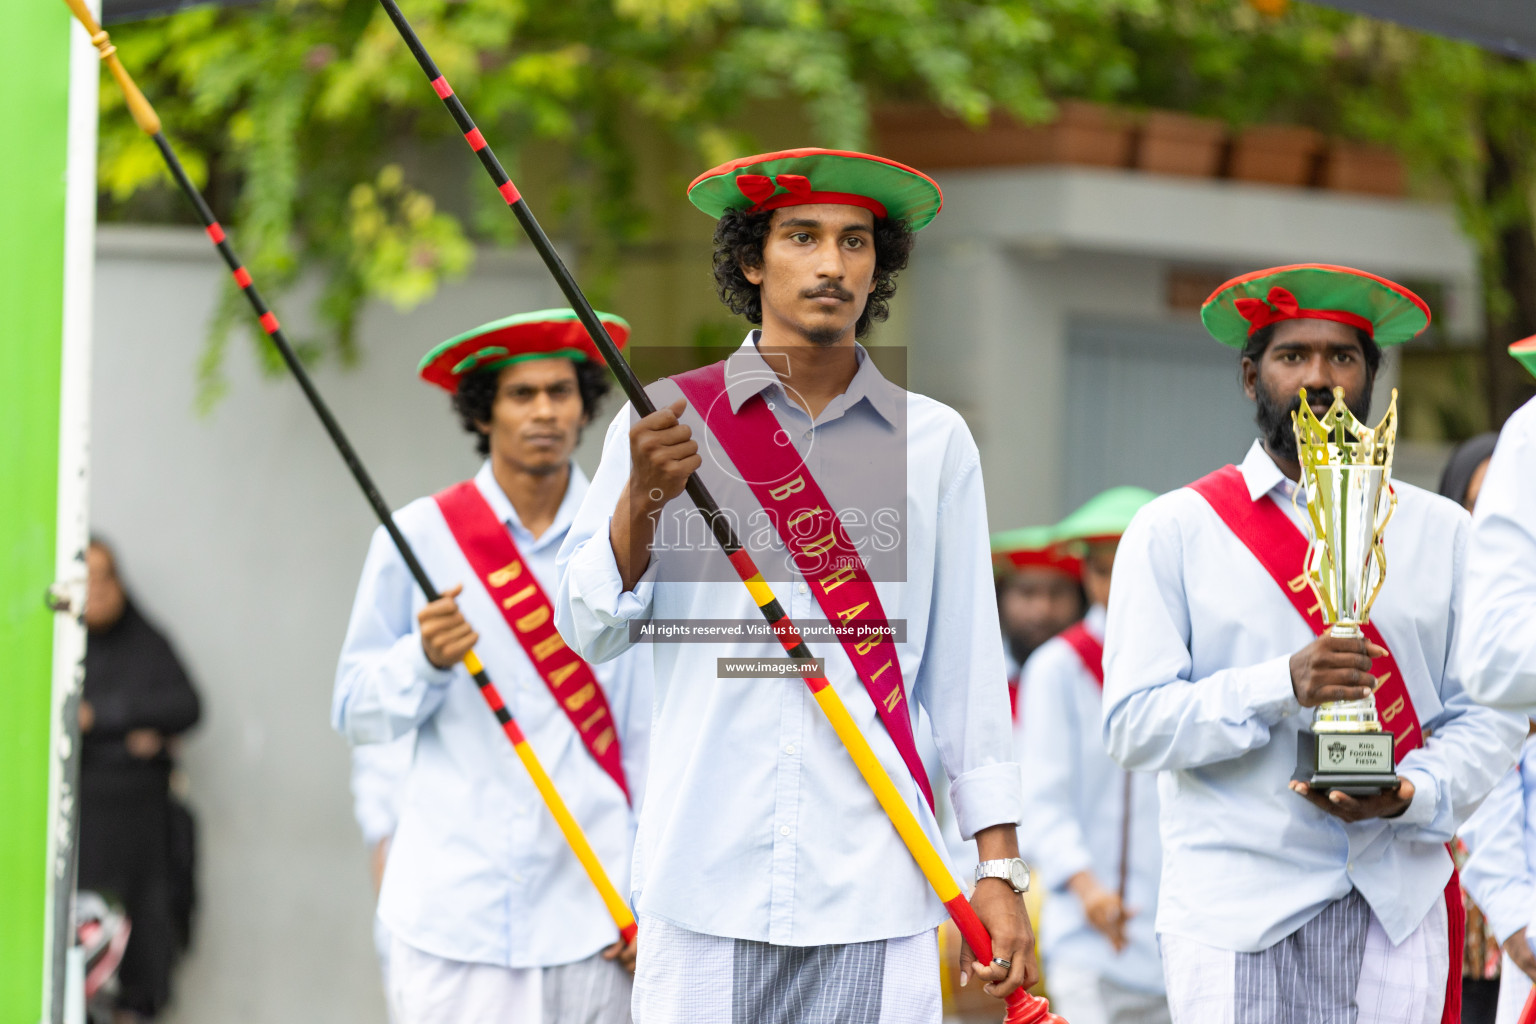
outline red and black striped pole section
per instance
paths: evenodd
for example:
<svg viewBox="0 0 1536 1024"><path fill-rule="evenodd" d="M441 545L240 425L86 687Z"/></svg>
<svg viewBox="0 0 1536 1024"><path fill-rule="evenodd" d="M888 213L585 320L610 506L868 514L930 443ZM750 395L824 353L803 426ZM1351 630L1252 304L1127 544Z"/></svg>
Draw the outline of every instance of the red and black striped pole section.
<svg viewBox="0 0 1536 1024"><path fill-rule="evenodd" d="M87 30L124 94L135 122L155 142L171 175L194 206L207 233L258 318L261 325L304 394L427 601L435 601L441 596L393 518L390 510L356 452L283 333L278 320L258 291L250 274L233 249L221 224L187 173L162 130L159 118L114 53L116 49L82 0L64 0ZM637 928L632 914L606 875L589 844L530 747L525 736L473 650L463 660L481 694L531 775L561 830L593 882L626 942L634 940Z"/></svg>
<svg viewBox="0 0 1536 1024"><path fill-rule="evenodd" d="M381 5L509 207L615 376L638 415L645 416L656 411L653 403L495 154L394 0L380 0ZM921 867L950 912L960 932L980 962L992 963L991 938L941 862L943 879L936 879L932 867L937 855L864 740L825 677L805 675L806 682ZM814 657L770 589L704 483L695 473L688 478L685 490L708 522L716 539L791 659L809 661ZM1043 1024L1061 1019L1051 1014L1047 1003L1019 988L1008 998L1006 1024Z"/></svg>

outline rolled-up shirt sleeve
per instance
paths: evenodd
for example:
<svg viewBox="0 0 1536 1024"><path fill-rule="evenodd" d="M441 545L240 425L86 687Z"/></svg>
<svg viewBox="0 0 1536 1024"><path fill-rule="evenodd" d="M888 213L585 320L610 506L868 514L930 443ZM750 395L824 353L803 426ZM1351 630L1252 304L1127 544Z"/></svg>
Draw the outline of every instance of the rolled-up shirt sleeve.
<svg viewBox="0 0 1536 1024"><path fill-rule="evenodd" d="M991 574L984 492L978 454L966 431L957 450L950 453L958 466L938 509L935 527L935 567L925 652L912 691L933 722L935 743L951 783L950 796L961 836L968 841L981 829L1000 824L1018 825L1023 809L1019 770L1011 754L1010 717L1002 645L997 626L996 601Z"/></svg>
<svg viewBox="0 0 1536 1024"><path fill-rule="evenodd" d="M333 727L353 744L386 742L404 736L434 714L443 701L445 689L459 668L439 669L425 657L413 610L416 584L382 526L375 530L363 570L335 678L331 717Z"/></svg>
<svg viewBox="0 0 1536 1024"><path fill-rule="evenodd" d="M1106 750L1126 769L1136 771L1184 770L1236 758L1268 744L1272 727L1298 709L1286 655L1241 668L1223 669L1201 679L1192 678L1189 611L1181 560L1182 539L1176 521L1160 508L1167 496L1141 510L1131 524L1117 550L1106 632L1106 674L1103 728Z"/></svg>
<svg viewBox="0 0 1536 1024"><path fill-rule="evenodd" d="M1536 557L1536 404L1535 400L1518 411L1506 425L1488 467L1473 518L1466 571L1466 625L1459 639L1467 689L1474 699L1491 706L1536 711Z"/></svg>
<svg viewBox="0 0 1536 1024"><path fill-rule="evenodd" d="M554 602L556 625L566 642L590 663L601 663L617 657L630 647L629 622L650 616L657 569L653 559L632 590L625 590L610 541L610 522L629 475L628 427L632 408L627 403L609 424L600 464L557 557L559 580Z"/></svg>

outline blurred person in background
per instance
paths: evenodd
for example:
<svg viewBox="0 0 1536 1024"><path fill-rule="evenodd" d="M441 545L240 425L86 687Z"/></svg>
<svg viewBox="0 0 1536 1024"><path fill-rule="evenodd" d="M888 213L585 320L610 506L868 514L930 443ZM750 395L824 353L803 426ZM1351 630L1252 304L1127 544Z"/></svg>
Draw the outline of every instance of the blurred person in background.
<svg viewBox="0 0 1536 1024"><path fill-rule="evenodd" d="M1049 894L1042 907L1041 946L1047 984L1055 1010L1073 1024L1155 1024L1169 1020L1154 924L1161 863L1156 774L1124 771L1106 753L1102 736L1103 636L1115 551L1132 515L1156 495L1137 487L1117 487L1101 493L1069 516L1055 530L1058 542L1082 555L1082 583L1091 605L1085 618L1038 647L1024 665L1015 746L1031 816L1028 827L1020 829L1021 852L1031 862Z"/></svg>
<svg viewBox="0 0 1536 1024"><path fill-rule="evenodd" d="M369 854L370 873L376 900L381 888L391 840L398 824L401 794L414 752L416 733L412 731L392 741L354 746L351 751L351 787L354 803L354 815ZM395 1016L390 998L389 972L390 932L376 912L373 918L373 939L379 962L390 1020L394 1022Z"/></svg>
<svg viewBox="0 0 1536 1024"><path fill-rule="evenodd" d="M1487 432L1473 437L1456 445L1452 450L1442 474L1438 490L1441 495L1457 502L1470 513L1474 511L1487 469L1493 454L1499 435L1494 432Z"/></svg>
<svg viewBox="0 0 1536 1024"><path fill-rule="evenodd" d="M619 892L627 893L636 809L642 801L651 701L649 659L626 657L593 669L567 647L554 627L548 596L556 586L555 556L589 485L572 454L610 384L600 356L572 311L559 309L521 314L485 324L434 347L418 365L421 378L452 393L454 411L485 461L474 477L396 511L393 520L442 594L429 604L382 525L373 534L340 658L333 696L332 725L354 745L388 743L415 732L415 741L400 789L387 846L374 845L384 867L377 916L388 930L389 1004L400 1024L480 1024L495 1021L612 1024L628 1020L636 942L624 940L462 660L473 650ZM629 325L604 313L609 331L622 345Z"/></svg>
<svg viewBox="0 0 1536 1024"><path fill-rule="evenodd" d="M1493 1024L1500 991L1501 960L1500 941L1493 923L1480 908L1474 882L1465 875L1465 865L1469 855L1468 832L1477 818L1485 818L1487 803L1463 829L1452 845L1453 858L1464 871L1462 896L1466 915L1462 971L1463 1024ZM1458 503L1472 513L1498 437L1495 432L1487 432L1463 441L1454 447L1443 470L1438 490L1441 495ZM1483 869L1477 874L1476 888L1486 893L1490 865L1499 861L1483 858Z"/></svg>
<svg viewBox="0 0 1536 1024"><path fill-rule="evenodd" d="M113 550L97 538L87 547L88 587L84 620L87 630L83 700L78 711L82 739L80 788L81 798L78 886L123 903L132 928L119 972L118 1022L152 1019L169 1001L171 969L190 937L190 821L169 790L174 763L171 741L198 722L200 714L199 698L168 640L139 611L124 589Z"/></svg>
<svg viewBox="0 0 1536 1024"><path fill-rule="evenodd" d="M1087 605L1081 581L1082 559L1058 545L1052 526L1036 526L996 533L992 536L991 547L996 575L997 603L1005 647L1007 673L1014 707L1017 712L1017 683L1022 666L1035 649L1083 617Z"/></svg>

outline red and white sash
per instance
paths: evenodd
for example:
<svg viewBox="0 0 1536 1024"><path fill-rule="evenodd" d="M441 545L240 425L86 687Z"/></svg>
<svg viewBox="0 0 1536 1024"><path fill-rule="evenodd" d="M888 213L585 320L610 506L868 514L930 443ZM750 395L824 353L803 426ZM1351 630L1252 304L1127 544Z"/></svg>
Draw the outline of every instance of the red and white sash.
<svg viewBox="0 0 1536 1024"><path fill-rule="evenodd" d="M846 534L837 513L792 445L774 443L782 428L760 395L752 395L734 415L725 395L725 362L720 362L672 377L694 410L706 418L707 425L768 514L827 617L834 625L861 627L840 633L839 639L899 753L931 808L935 805L931 787L915 745L900 664L885 613L862 558Z"/></svg>
<svg viewBox="0 0 1536 1024"><path fill-rule="evenodd" d="M1240 469L1230 464L1188 485L1209 503L1218 516L1263 566L1317 636L1328 628L1303 570L1309 541L1278 506L1264 495L1257 501L1252 500ZM1387 671L1377 677L1376 699L1382 723L1392 732L1397 761L1424 743L1419 718L1398 665L1390 652L1380 660ZM1449 917L1450 969L1442 1023L1447 1024L1460 1020L1461 964L1465 920L1458 879L1454 866L1444 893ZM1361 627L1368 641L1385 650L1389 648L1376 626L1368 622Z"/></svg>
<svg viewBox="0 0 1536 1024"><path fill-rule="evenodd" d="M433 496L454 538L478 578L501 611L508 626L594 760L610 776L628 800L630 796L621 756L621 745L605 693L590 667L564 643L554 624L553 610L548 598L521 555L504 523L498 518L473 481L463 481Z"/></svg>

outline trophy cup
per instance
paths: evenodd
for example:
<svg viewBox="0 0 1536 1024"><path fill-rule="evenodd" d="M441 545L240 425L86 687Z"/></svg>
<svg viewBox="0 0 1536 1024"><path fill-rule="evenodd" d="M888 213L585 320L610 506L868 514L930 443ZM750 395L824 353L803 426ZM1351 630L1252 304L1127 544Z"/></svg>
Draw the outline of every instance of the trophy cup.
<svg viewBox="0 0 1536 1024"><path fill-rule="evenodd" d="M1374 429L1359 422L1345 404L1342 388L1335 388L1333 404L1320 420L1313 413L1302 388L1300 407L1292 416L1312 533L1303 571L1334 637L1359 637L1383 582L1386 565L1381 534L1395 510L1397 497L1389 482L1396 429L1396 389L1386 414ZM1368 796L1395 789L1394 737L1380 725L1373 693L1363 699L1324 703L1315 709L1312 727L1298 734L1298 767L1292 778L1320 791L1337 790L1355 796Z"/></svg>

